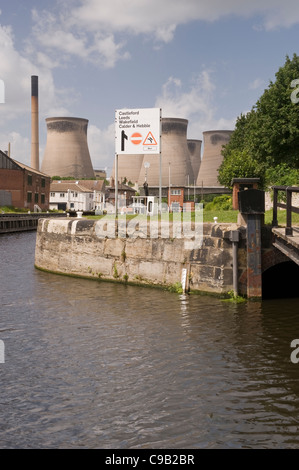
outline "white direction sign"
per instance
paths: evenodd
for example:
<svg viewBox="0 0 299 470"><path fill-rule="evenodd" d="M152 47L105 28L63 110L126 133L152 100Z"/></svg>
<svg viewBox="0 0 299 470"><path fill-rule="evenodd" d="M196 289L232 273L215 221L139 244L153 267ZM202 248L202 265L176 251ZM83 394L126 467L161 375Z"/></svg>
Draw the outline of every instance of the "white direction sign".
<svg viewBox="0 0 299 470"><path fill-rule="evenodd" d="M161 125L162 113L160 108L145 108L141 109L126 109L116 110L115 115L115 153L119 155L124 154L159 154L161 147L160 138L161 140Z"/></svg>

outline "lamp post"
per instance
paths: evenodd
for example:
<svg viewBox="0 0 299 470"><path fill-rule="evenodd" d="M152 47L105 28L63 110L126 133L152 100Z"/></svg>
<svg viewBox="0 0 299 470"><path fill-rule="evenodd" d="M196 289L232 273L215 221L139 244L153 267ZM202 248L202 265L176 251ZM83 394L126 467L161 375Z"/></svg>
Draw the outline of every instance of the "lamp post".
<svg viewBox="0 0 299 470"><path fill-rule="evenodd" d="M169 180L169 190L168 195L169 193L168 202L168 207L170 208L171 192L171 162L169 162L169 176L168 174Z"/></svg>
<svg viewBox="0 0 299 470"><path fill-rule="evenodd" d="M149 162L145 162L144 164L145 170L145 180L146 184L147 182L148 169L150 168L150 164Z"/></svg>

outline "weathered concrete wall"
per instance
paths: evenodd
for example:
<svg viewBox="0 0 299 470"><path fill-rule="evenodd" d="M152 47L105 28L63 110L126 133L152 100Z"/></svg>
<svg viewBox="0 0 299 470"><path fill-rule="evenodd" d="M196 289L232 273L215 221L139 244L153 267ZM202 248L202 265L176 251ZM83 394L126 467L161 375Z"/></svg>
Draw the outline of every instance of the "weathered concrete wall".
<svg viewBox="0 0 299 470"><path fill-rule="evenodd" d="M136 238L124 237L104 238L98 236L98 221L81 219L40 220L37 237L35 264L37 268L59 273L89 278L110 280L157 286L168 287L180 282L183 268L187 268L190 291L198 291L219 294L225 294L233 288L232 269L232 245L228 238L231 230L239 229L244 236L244 229L230 224L203 224L203 236L201 248L184 238L173 238L161 236L161 229L157 238L148 238L142 229ZM238 256L239 276L246 270L246 257L245 240L241 240L239 244ZM170 236L174 235L170 229Z"/></svg>

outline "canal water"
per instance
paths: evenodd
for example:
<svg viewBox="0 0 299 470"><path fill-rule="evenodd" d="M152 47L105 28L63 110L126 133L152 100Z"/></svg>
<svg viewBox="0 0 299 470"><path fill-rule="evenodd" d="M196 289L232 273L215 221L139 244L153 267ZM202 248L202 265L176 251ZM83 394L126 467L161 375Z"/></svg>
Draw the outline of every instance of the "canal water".
<svg viewBox="0 0 299 470"><path fill-rule="evenodd" d="M190 449L205 448L299 448L299 365L291 361L291 341L299 337L299 299L282 299L236 304L205 296L184 296L160 290L69 278L41 272L34 269L34 255L36 232L0 236L1 272L1 299L0 340L5 344L5 363L0 364L0 448Z"/></svg>

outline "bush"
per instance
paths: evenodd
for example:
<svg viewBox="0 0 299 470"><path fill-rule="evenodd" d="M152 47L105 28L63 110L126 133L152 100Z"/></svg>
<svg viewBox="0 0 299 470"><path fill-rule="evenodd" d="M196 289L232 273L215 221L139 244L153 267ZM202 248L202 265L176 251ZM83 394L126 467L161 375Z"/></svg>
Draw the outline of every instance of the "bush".
<svg viewBox="0 0 299 470"><path fill-rule="evenodd" d="M220 210L218 211L225 210L232 210L232 196L228 195L221 195L223 196L218 196L214 198L212 202L210 202L205 206L205 210L211 211L212 210Z"/></svg>

